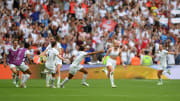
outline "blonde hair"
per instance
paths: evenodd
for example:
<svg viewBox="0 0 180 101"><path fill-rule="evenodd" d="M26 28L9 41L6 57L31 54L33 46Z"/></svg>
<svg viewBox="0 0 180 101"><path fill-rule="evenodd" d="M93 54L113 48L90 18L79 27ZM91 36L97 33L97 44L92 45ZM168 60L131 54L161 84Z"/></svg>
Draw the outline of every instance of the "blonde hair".
<svg viewBox="0 0 180 101"><path fill-rule="evenodd" d="M120 47L120 41L116 40L113 41L113 46L115 46L115 44L119 44Z"/></svg>

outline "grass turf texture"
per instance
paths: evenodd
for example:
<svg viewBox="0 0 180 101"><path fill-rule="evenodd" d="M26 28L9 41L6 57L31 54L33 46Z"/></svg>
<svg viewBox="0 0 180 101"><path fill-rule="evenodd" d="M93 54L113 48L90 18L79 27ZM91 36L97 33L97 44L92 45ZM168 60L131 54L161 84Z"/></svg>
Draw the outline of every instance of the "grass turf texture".
<svg viewBox="0 0 180 101"><path fill-rule="evenodd" d="M118 87L116 88L111 88L109 80L102 79L100 80L87 80L87 81L90 85L90 87L83 87L81 84L80 86L81 80L72 80L70 81L66 84L64 89L60 88L53 89L51 88L46 88L45 85L45 80L39 79L35 80L29 80L27 84L28 88L25 89L21 88L15 88L13 84L12 85L12 80L0 80L0 101L59 101L57 100L66 101L101 101L180 101L180 80L164 80L164 85L160 86L156 86L157 80L132 80L134 79L128 80L115 80L115 84L116 83Z"/></svg>

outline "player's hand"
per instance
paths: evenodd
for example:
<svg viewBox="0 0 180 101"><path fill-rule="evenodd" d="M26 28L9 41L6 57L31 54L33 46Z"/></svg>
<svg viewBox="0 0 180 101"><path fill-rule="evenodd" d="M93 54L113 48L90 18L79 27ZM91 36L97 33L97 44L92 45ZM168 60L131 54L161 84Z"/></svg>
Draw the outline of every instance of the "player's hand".
<svg viewBox="0 0 180 101"><path fill-rule="evenodd" d="M8 67L7 66L6 62L5 64L4 62L4 68Z"/></svg>

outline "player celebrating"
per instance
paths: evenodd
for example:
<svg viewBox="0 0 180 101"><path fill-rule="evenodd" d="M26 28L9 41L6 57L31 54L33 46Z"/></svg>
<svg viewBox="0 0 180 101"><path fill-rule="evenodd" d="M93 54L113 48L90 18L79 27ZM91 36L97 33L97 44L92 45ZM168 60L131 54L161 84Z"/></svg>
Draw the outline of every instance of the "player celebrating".
<svg viewBox="0 0 180 101"><path fill-rule="evenodd" d="M57 77L57 88L61 87L60 86L60 81L61 79L60 74L60 70L62 66L62 60L60 58L56 57L56 65L57 67L56 72L58 76ZM59 55L62 55L62 49L60 41L60 37L58 35L56 38L57 45L56 49L59 53ZM48 49L52 48L51 44L49 44L47 48Z"/></svg>
<svg viewBox="0 0 180 101"><path fill-rule="evenodd" d="M26 65L25 61L26 63L26 59L31 60L30 57L30 53L29 48L30 50L30 45L27 43L24 44L25 47L23 48L21 47L18 52L16 57L14 65L15 63L16 67L17 68L23 72L21 79L22 80L21 83L20 87L22 88L26 88L26 83L29 78L30 78L31 72L29 69L29 67L30 66Z"/></svg>
<svg viewBox="0 0 180 101"><path fill-rule="evenodd" d="M57 57L56 60L57 69L56 70L58 76L57 77L57 86L59 89L60 85L60 78L61 80L60 75L60 70L62 66L62 60L61 59ZM60 37L58 36L56 37L57 45L56 49L59 53L60 56L62 53L62 48L60 42ZM51 77L52 76L47 73L46 78L46 86L49 87L49 81ZM52 47L51 43L47 46L46 50L43 52L43 54L47 52L48 50L52 48ZM50 41L52 42L55 41L53 37L49 39L51 40Z"/></svg>
<svg viewBox="0 0 180 101"><path fill-rule="evenodd" d="M62 60L61 59L57 57L56 61L57 69L56 71L58 76L57 77L57 86L59 89L60 85L60 81L61 79L60 74L60 70L62 66ZM59 55L62 55L62 49L60 41L60 37L58 35L56 38L57 44L57 49L56 47L57 51L58 49Z"/></svg>
<svg viewBox="0 0 180 101"><path fill-rule="evenodd" d="M167 71L167 55L170 54L175 54L175 52L169 52L165 50L164 50L162 45L159 45L159 49L160 51L158 53L159 60L160 64L159 65L159 69L157 73L157 74L159 81L157 84L158 85L163 85L162 78L161 80L162 73L163 73L167 72L170 76L170 70L168 69Z"/></svg>
<svg viewBox="0 0 180 101"><path fill-rule="evenodd" d="M109 57L106 62L107 69L104 69L104 71L106 74L108 78L110 78L112 88L116 88L117 87L114 83L114 71L116 66L116 62L117 56L120 56L121 50L119 47L119 43L115 41L114 43L114 47L113 47L109 49L108 50L103 60L103 64L104 62L104 61L109 54ZM123 64L123 66L126 66L123 61L122 58L121 60Z"/></svg>
<svg viewBox="0 0 180 101"><path fill-rule="evenodd" d="M9 35L8 35L5 37L5 44L4 45L5 46L5 54L4 54L4 59L5 59L5 61L7 60L8 61L8 57L6 57L6 52L12 47L10 41L9 41L10 39L9 39ZM13 84L16 84L16 79L19 79L19 74L17 73L18 75L16 76L16 74L12 72L12 80L13 80ZM18 47L18 46L17 46ZM18 71L17 71L18 72Z"/></svg>
<svg viewBox="0 0 180 101"><path fill-rule="evenodd" d="M60 88L64 88L64 86L71 78L72 80L72 78L76 73L78 71L85 73L84 74L82 81L82 85L87 86L89 86L88 82L87 84L86 81L87 75L88 73L86 69L82 67L84 66L80 65L81 61L88 55L91 55L99 53L103 53L105 51L90 52L91 53L84 52L87 50L83 48L85 47L84 46L80 46L79 51L77 55L74 60L70 66L69 71L69 76L65 78L63 82L62 82L60 86L62 87ZM74 58L73 56L72 59Z"/></svg>
<svg viewBox="0 0 180 101"><path fill-rule="evenodd" d="M45 56L47 51L48 51L48 48L50 48L50 44L54 41L55 41L53 37L51 37L50 40L49 44L44 52L43 52L39 55L42 56L43 60L45 57L43 56ZM49 81L52 77L52 75L48 74L50 73L46 73L46 87L50 87L49 82ZM46 69L44 70L47 72ZM46 60L44 60L44 61L45 61Z"/></svg>
<svg viewBox="0 0 180 101"><path fill-rule="evenodd" d="M18 46L18 42L19 41L15 40L13 42L13 47L12 47L7 50L6 51L4 55L4 65L5 69L7 65L6 62L6 56L8 56L9 65L10 69L13 73L14 74L13 77L16 75L16 82L15 80L16 87L19 87L18 83L19 79L19 72L16 67L15 62L15 60L17 56L19 50Z"/></svg>
<svg viewBox="0 0 180 101"><path fill-rule="evenodd" d="M51 82L51 88L56 88L54 84L55 82L55 78L56 68L57 58L59 58L65 61L70 62L68 61L59 55L59 52L57 50L57 44L54 40L53 42L52 40L51 45L52 48L48 49L47 53L46 51L47 59L47 60L45 64L46 68L48 71L48 73L52 75Z"/></svg>

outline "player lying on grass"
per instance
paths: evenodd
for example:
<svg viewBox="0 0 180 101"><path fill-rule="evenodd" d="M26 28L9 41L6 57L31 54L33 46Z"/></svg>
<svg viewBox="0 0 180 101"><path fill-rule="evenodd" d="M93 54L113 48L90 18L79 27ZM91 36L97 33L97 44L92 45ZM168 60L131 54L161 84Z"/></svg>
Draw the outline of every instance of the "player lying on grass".
<svg viewBox="0 0 180 101"><path fill-rule="evenodd" d="M82 68L84 67L80 64L83 59L88 55L93 55L99 53L103 53L104 51L105 50L93 52L88 53L84 51L86 51L87 50L83 47L85 46L80 46L79 51L77 55L74 60L70 66L69 70L69 74L68 77L65 78L63 82L62 82L60 86L62 87L60 88L64 88L64 86L71 78L72 80L72 78L76 73L78 71L83 72L81 73L85 73L84 74L82 81L82 85L86 86L90 86L89 85L87 82L86 84L86 80L88 72L85 68ZM72 58L74 58L73 56Z"/></svg>
<svg viewBox="0 0 180 101"><path fill-rule="evenodd" d="M53 88L57 88L55 86L55 77L56 71L57 67L56 69L57 63L56 65L57 61L56 62L57 58L61 59L61 60L69 62L68 60L63 58L63 57L60 56L58 50L55 48L57 48L57 44L56 41L52 41L51 43L51 47L53 48L48 49L48 51L46 53L47 59L45 65L47 70L50 75L52 75L51 82L51 86L49 87Z"/></svg>
<svg viewBox="0 0 180 101"><path fill-rule="evenodd" d="M157 84L158 85L163 85L162 79L161 78L162 74L166 72L170 75L170 71L171 70L167 69L167 55L170 54L175 54L175 52L170 52L166 51L163 47L163 45L159 45L159 47L160 51L159 51L157 56L159 57L159 63L160 61L159 67L159 71L158 69L157 75L159 80Z"/></svg>

